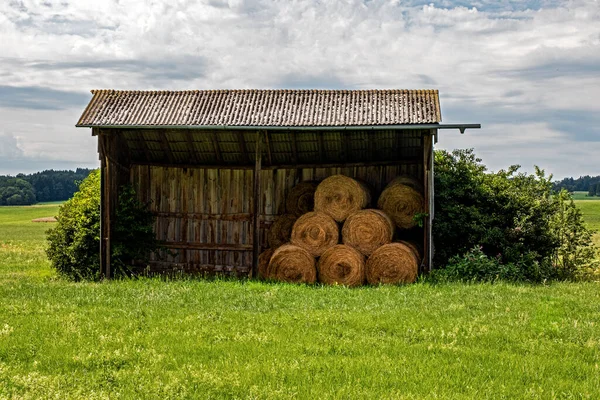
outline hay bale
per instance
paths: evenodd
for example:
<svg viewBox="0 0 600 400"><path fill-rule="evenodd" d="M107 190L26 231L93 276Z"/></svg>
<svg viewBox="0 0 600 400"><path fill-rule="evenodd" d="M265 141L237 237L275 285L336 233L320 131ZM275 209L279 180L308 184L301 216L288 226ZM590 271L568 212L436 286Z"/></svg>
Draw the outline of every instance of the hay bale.
<svg viewBox="0 0 600 400"><path fill-rule="evenodd" d="M417 258L418 262L420 263L422 259L423 255L422 254L421 246L420 246L415 243L416 242L399 240L398 243L401 243L409 247L413 252Z"/></svg>
<svg viewBox="0 0 600 400"><path fill-rule="evenodd" d="M365 258L359 251L349 246L340 244L330 248L322 254L317 265L317 269L319 281L326 284L336 284L350 286L358 286L363 284L365 279Z"/></svg>
<svg viewBox="0 0 600 400"><path fill-rule="evenodd" d="M398 228L405 229L409 229L415 226L414 216L418 213L424 212L424 199L422 194L414 188L402 182L404 180L397 178L386 187L379 198L378 207L384 211L394 222Z"/></svg>
<svg viewBox="0 0 600 400"><path fill-rule="evenodd" d="M395 227L392 221L383 211L375 209L364 209L356 212L348 217L345 222L342 229L342 239L344 244L354 247L363 254L368 256L379 247L392 241Z"/></svg>
<svg viewBox="0 0 600 400"><path fill-rule="evenodd" d="M38 223L39 222L48 223L57 222L59 221L55 218L57 217L43 217L41 218L32 219L31 223L32 222Z"/></svg>
<svg viewBox="0 0 600 400"><path fill-rule="evenodd" d="M412 177L406 176L399 176L394 179L392 183L398 183L406 185L412 188L420 193L423 193L424 189L422 183L416 179Z"/></svg>
<svg viewBox="0 0 600 400"><path fill-rule="evenodd" d="M323 212L329 215L338 222L343 222L348 216L357 211L366 207L370 201L370 194L368 188L354 179L343 175L334 175L327 178L320 183L315 191L314 204L315 211Z"/></svg>
<svg viewBox="0 0 600 400"><path fill-rule="evenodd" d="M268 279L268 275L267 271L270 260L274 252L274 249L270 248L261 253L258 258L258 269L257 274L258 278L264 280Z"/></svg>
<svg viewBox="0 0 600 400"><path fill-rule="evenodd" d="M411 283L416 280L418 272L418 260L411 249L403 243L391 243L382 246L373 252L373 254L367 259L366 266L366 279L371 284L388 284Z"/></svg>
<svg viewBox="0 0 600 400"><path fill-rule="evenodd" d="M269 230L267 234L267 242L270 248L276 248L286 243L289 243L292 230L293 226L296 221L296 216L289 214L284 214L277 217L274 221Z"/></svg>
<svg viewBox="0 0 600 400"><path fill-rule="evenodd" d="M319 256L339 242L339 229L337 224L331 217L324 213L320 212L310 212L298 218L293 227L291 237L291 243L307 250L312 256Z"/></svg>
<svg viewBox="0 0 600 400"><path fill-rule="evenodd" d="M318 184L315 182L307 181L305 182L301 182L291 189L286 199L286 212L294 215L298 217L308 212L313 211L314 207L314 194Z"/></svg>
<svg viewBox="0 0 600 400"><path fill-rule="evenodd" d="M269 279L293 283L312 283L316 282L317 275L315 263L315 258L309 252L302 248L291 244L285 244L274 251L269 262L267 270L267 275Z"/></svg>

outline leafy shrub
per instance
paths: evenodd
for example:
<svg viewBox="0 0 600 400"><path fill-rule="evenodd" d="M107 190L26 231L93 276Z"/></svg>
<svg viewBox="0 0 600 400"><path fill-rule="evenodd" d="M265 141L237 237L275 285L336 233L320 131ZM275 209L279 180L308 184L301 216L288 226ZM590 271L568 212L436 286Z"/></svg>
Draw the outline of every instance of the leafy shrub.
<svg viewBox="0 0 600 400"><path fill-rule="evenodd" d="M499 265L509 267L511 279L538 282L548 279L559 279L574 278L584 269L593 264L594 254L590 231L585 228L581 214L566 191L553 193L551 177L546 177L543 170L536 168L535 174L518 173L519 165L491 174L471 150L456 150L451 153L444 151L435 151L435 217L433 227L435 250L434 265L439 266L447 265L455 271L465 271L465 262L477 260L478 264L472 270L489 269L489 273L464 272L469 276L486 276L481 280L488 280L491 275L497 276ZM478 253L473 253L473 248L479 248ZM481 255L487 256L487 260L482 260Z"/></svg>
<svg viewBox="0 0 600 400"><path fill-rule="evenodd" d="M101 277L99 256L100 236L100 172L96 170L80 183L79 190L72 198L60 206L57 226L47 231L48 246L46 252L53 266L63 275L75 280L96 280ZM158 245L152 230L153 217L146 206L136 199L134 190L129 186L125 186L120 191L113 231L111 250L111 268L115 276L124 276L133 274L131 266L135 260L145 260L149 253L157 249Z"/></svg>
<svg viewBox="0 0 600 400"><path fill-rule="evenodd" d="M471 249L462 256L456 255L451 258L445 268L436 270L432 272L431 279L435 281L486 281L493 282L497 280L518 280L517 276L518 272L514 264L502 264L499 257L490 257L483 252L481 246L476 246Z"/></svg>

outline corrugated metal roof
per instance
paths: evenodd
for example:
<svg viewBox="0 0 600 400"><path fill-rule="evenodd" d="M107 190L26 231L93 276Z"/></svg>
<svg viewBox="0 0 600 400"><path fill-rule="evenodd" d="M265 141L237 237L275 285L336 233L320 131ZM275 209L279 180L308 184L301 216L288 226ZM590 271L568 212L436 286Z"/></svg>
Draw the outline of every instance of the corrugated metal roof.
<svg viewBox="0 0 600 400"><path fill-rule="evenodd" d="M341 126L393 125L439 123L441 119L438 90L205 90L183 91L137 91L93 90L93 97L76 126L83 127L121 126L125 127L150 126L268 126L280 127Z"/></svg>

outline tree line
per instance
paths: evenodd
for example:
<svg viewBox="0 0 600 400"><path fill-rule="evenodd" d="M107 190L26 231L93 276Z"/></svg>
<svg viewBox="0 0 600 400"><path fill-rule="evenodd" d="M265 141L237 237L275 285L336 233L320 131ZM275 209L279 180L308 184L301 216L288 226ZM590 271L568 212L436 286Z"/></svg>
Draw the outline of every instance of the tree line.
<svg viewBox="0 0 600 400"><path fill-rule="evenodd" d="M579 178L575 179L571 177L562 179L564 180L554 182L553 189L556 191L560 191L561 189L565 189L570 192L578 191L582 191L587 192L589 196L600 196L600 175L596 176L591 176L588 175L584 176L580 176Z"/></svg>
<svg viewBox="0 0 600 400"><path fill-rule="evenodd" d="M85 179L93 169L82 168L78 168L74 171L70 170L47 170L30 174L19 174L15 177L11 176L4 176L0 175L0 206L5 205L30 205L38 202L61 201L71 198L78 189L78 183Z"/></svg>

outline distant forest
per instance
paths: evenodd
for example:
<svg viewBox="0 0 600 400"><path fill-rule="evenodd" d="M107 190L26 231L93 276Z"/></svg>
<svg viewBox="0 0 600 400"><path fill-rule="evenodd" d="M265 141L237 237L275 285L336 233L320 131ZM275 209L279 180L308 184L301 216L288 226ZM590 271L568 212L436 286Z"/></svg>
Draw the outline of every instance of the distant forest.
<svg viewBox="0 0 600 400"><path fill-rule="evenodd" d="M565 178L562 180L554 183L554 189L557 190L565 189L570 192L577 191L583 191L588 192L588 196L600 196L600 176L593 176L585 175L587 176L582 176L576 179L572 178Z"/></svg>
<svg viewBox="0 0 600 400"><path fill-rule="evenodd" d="M11 176L4 176L0 175L0 206L5 205L30 205L39 202L60 201L69 199L78 190L78 183L88 176L92 169L78 168L74 171L68 170L47 170L31 174L19 174L15 177Z"/></svg>

